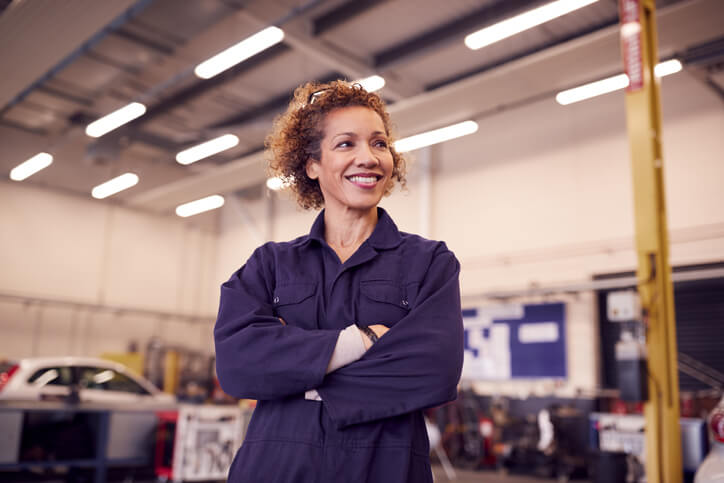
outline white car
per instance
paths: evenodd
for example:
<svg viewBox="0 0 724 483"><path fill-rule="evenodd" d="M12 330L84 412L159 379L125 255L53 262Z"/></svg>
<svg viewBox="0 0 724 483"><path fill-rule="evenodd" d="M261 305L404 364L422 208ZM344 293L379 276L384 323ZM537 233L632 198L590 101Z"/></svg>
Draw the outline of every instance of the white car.
<svg viewBox="0 0 724 483"><path fill-rule="evenodd" d="M694 483L724 483L724 397L712 412L709 418L709 425L712 432L712 446L711 450L706 458L698 469L695 476Z"/></svg>
<svg viewBox="0 0 724 483"><path fill-rule="evenodd" d="M24 358L17 361L0 362L0 400L27 401L32 400L53 400L66 401L73 396L74 389L80 402L106 403L130 405L151 405L168 406L177 403L174 396L162 392L147 380L132 373L122 364L97 358L77 357L51 357L46 358Z"/></svg>

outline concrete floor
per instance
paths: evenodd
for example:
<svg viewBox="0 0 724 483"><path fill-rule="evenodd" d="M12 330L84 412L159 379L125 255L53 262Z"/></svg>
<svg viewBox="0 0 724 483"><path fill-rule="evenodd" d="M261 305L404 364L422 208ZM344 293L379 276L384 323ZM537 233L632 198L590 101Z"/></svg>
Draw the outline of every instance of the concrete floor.
<svg viewBox="0 0 724 483"><path fill-rule="evenodd" d="M462 483L536 483L559 482L555 479L550 479L527 476L512 475L508 475L501 472L491 471L473 471L463 470L454 468L456 479L448 479L443 468L439 465L433 464L432 466L435 483L445 483L449 482ZM590 483L590 480L573 480L578 483Z"/></svg>

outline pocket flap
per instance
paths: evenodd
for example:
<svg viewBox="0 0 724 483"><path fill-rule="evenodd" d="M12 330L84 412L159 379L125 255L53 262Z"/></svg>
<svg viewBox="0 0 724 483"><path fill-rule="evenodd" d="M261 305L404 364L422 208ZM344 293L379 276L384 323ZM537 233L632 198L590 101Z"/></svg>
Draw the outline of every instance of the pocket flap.
<svg viewBox="0 0 724 483"><path fill-rule="evenodd" d="M362 294L371 299L376 301L388 303L409 310L409 303L402 288L392 282L384 281L362 281L360 284L360 289Z"/></svg>
<svg viewBox="0 0 724 483"><path fill-rule="evenodd" d="M316 284L312 283L294 283L275 287L273 302L275 306L299 303L313 295L316 290Z"/></svg>

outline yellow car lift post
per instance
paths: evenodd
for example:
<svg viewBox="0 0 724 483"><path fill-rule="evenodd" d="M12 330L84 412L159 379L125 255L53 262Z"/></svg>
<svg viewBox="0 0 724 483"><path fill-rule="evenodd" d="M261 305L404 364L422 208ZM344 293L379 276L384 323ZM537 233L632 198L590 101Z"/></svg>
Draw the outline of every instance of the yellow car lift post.
<svg viewBox="0 0 724 483"><path fill-rule="evenodd" d="M625 68L629 78L626 96L627 124L632 158L636 240L638 259L638 289L646 331L649 380L649 401L644 405L645 422L646 472L648 482L655 483L680 483L683 477L682 470L676 331L667 228L661 140L660 84L653 72L658 59L655 8L655 0L619 0L622 50Z"/></svg>

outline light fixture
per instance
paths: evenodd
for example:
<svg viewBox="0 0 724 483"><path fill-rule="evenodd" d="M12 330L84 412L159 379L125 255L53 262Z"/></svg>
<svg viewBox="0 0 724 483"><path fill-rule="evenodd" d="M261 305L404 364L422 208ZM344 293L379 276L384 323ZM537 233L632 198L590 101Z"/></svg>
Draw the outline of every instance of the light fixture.
<svg viewBox="0 0 724 483"><path fill-rule="evenodd" d="M356 81L353 83L359 84L368 92L374 92L384 87L385 83L385 79L378 75L373 75Z"/></svg>
<svg viewBox="0 0 724 483"><path fill-rule="evenodd" d="M204 79L208 79L251 57L264 50L282 41L284 37L284 31L274 26L270 26L258 32L197 65L194 71L197 76Z"/></svg>
<svg viewBox="0 0 724 483"><path fill-rule="evenodd" d="M226 134L179 152L176 156L177 162L184 165L190 164L202 159L213 155L236 146L239 142L239 138L232 134Z"/></svg>
<svg viewBox="0 0 724 483"><path fill-rule="evenodd" d="M93 188L91 193L94 198L99 199L103 199L136 185L140 179L136 174L128 172L107 181Z"/></svg>
<svg viewBox="0 0 724 483"><path fill-rule="evenodd" d="M629 77L625 74L619 74L617 75L560 92L556 96L556 101L562 105L566 105L608 93L625 88L629 85ZM657 77L661 77L682 71L682 65L680 61L676 59L672 59L658 64L654 67L654 72Z"/></svg>
<svg viewBox="0 0 724 483"><path fill-rule="evenodd" d="M629 77L625 74L621 74L607 78L560 92L556 96L556 101L562 105L566 105L611 92L625 88L629 85Z"/></svg>
<svg viewBox="0 0 724 483"><path fill-rule="evenodd" d="M404 138L399 140L394 143L395 150L400 153L410 151L424 147L453 139L473 133L478 130L478 125L475 121L469 120L463 122Z"/></svg>
<svg viewBox="0 0 724 483"><path fill-rule="evenodd" d="M21 181L44 169L50 165L53 160L53 156L46 152L42 152L35 155L14 168L10 171L10 178L15 181Z"/></svg>
<svg viewBox="0 0 724 483"><path fill-rule="evenodd" d="M85 131L88 136L96 138L101 136L143 115L146 111L146 106L137 102L133 102L91 123L87 126Z"/></svg>
<svg viewBox="0 0 724 483"><path fill-rule="evenodd" d="M673 59L657 64L654 68L654 72L657 77L662 77L676 73L680 72L683 67L681 63L678 59Z"/></svg>
<svg viewBox="0 0 724 483"><path fill-rule="evenodd" d="M177 215L181 217L187 217L218 208L224 205L224 198L219 195L213 195L180 205L175 210Z"/></svg>
<svg viewBox="0 0 724 483"><path fill-rule="evenodd" d="M466 36L464 40L466 46L472 50L476 50L544 23L596 2L599 0L557 0L494 24L477 31Z"/></svg>
<svg viewBox="0 0 724 483"><path fill-rule="evenodd" d="M271 190L276 191L280 190L288 186L286 182L282 178L278 177L272 177L267 179L266 184L267 188Z"/></svg>

